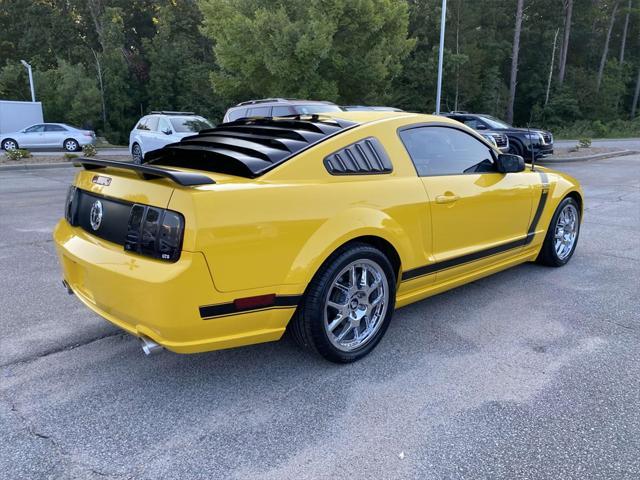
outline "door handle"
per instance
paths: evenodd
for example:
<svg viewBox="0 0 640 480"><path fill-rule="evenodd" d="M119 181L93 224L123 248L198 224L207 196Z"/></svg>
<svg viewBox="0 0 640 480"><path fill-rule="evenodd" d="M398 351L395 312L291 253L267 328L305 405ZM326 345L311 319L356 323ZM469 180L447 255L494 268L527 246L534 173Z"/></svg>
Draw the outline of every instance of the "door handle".
<svg viewBox="0 0 640 480"><path fill-rule="evenodd" d="M460 199L457 195L450 193L444 195L440 195L436 197L436 203L441 204L446 204L455 202Z"/></svg>

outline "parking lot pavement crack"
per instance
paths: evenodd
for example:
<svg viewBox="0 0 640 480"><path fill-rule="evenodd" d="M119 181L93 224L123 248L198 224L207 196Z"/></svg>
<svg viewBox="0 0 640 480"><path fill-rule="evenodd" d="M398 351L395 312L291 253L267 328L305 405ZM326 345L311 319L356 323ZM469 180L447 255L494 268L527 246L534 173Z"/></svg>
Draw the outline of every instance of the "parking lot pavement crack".
<svg viewBox="0 0 640 480"><path fill-rule="evenodd" d="M69 345L65 345L47 350L38 354L32 355L14 360L10 362L0 365L0 368L3 368L20 364L30 363L39 359L62 352L73 350L108 338L121 336L122 337L128 334L126 332L118 331L117 331L89 339L85 341Z"/></svg>

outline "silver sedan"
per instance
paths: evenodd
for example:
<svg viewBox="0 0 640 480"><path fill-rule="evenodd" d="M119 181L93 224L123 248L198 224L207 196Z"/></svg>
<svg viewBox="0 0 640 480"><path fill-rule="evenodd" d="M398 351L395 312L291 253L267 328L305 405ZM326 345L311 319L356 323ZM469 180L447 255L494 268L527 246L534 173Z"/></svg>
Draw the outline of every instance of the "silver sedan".
<svg viewBox="0 0 640 480"><path fill-rule="evenodd" d="M0 147L4 150L10 150L18 148L62 148L71 152L79 150L83 146L89 144L95 144L96 138L94 131L84 130L62 123L42 123L33 125L17 132L5 133L0 135Z"/></svg>

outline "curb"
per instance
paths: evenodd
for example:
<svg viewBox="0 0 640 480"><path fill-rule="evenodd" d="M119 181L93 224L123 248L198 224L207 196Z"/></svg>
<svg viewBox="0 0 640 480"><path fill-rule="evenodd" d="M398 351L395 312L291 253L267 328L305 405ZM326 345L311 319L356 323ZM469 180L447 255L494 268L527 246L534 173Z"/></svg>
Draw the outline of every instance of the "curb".
<svg viewBox="0 0 640 480"><path fill-rule="evenodd" d="M0 165L0 172L5 171L18 171L31 170L48 169L55 168L72 167L74 166L73 162L62 162L58 163L36 163L32 164L12 165Z"/></svg>
<svg viewBox="0 0 640 480"><path fill-rule="evenodd" d="M640 153L639 151L631 150L623 150L617 151L604 153L581 157L552 158L539 159L535 163L548 164L565 163L580 162L599 159L604 159L608 158L632 155Z"/></svg>

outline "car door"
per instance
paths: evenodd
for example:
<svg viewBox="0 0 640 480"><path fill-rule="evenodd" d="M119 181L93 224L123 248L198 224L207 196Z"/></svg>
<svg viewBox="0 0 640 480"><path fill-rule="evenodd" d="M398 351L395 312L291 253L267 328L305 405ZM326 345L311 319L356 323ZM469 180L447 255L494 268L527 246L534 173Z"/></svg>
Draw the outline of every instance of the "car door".
<svg viewBox="0 0 640 480"><path fill-rule="evenodd" d="M51 124L46 124L45 127L44 143L50 147L62 147L64 140L74 136L67 129L59 125Z"/></svg>
<svg viewBox="0 0 640 480"><path fill-rule="evenodd" d="M174 130L169 120L165 117L160 117L159 119L157 137L157 148L161 148L168 144L176 142L178 140L174 134Z"/></svg>
<svg viewBox="0 0 640 480"><path fill-rule="evenodd" d="M23 148L40 148L46 146L45 131L45 124L38 124L27 128L22 134L18 140L19 146Z"/></svg>
<svg viewBox="0 0 640 480"><path fill-rule="evenodd" d="M528 171L516 173L502 174L495 170L495 153L484 143L468 132L453 126L419 126L402 129L400 135L422 181L430 202L433 254L433 264L424 267L425 273L437 272L436 281L440 282L466 273L471 269L480 268L498 262L511 255L516 255L523 247L532 210L533 185L538 180Z"/></svg>
<svg viewBox="0 0 640 480"><path fill-rule="evenodd" d="M158 129L159 121L159 117L155 115L147 117L145 124L145 129L140 132L140 137L143 147L143 151L145 154L149 152L157 149L161 147L159 140L159 134Z"/></svg>

